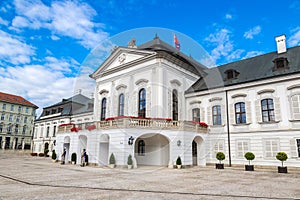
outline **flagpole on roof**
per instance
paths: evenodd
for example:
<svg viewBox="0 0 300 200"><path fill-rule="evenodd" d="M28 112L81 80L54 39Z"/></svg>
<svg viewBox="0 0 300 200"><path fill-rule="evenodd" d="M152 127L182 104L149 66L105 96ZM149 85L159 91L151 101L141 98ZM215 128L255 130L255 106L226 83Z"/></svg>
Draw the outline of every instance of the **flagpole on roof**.
<svg viewBox="0 0 300 200"><path fill-rule="evenodd" d="M173 34L174 36L174 43L175 47L179 52L180 50L180 44L178 39L175 33Z"/></svg>

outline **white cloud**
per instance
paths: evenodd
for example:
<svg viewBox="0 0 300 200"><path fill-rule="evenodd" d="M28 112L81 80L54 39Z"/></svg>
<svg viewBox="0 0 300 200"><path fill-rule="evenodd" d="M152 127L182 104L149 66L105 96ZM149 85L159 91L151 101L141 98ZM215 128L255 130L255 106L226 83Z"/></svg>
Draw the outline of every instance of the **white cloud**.
<svg viewBox="0 0 300 200"><path fill-rule="evenodd" d="M247 52L245 56L244 55L243 59L254 57L260 55L261 55L265 52L261 51L249 51L251 52Z"/></svg>
<svg viewBox="0 0 300 200"><path fill-rule="evenodd" d="M59 37L55 35L51 35L51 39L55 41L61 39Z"/></svg>
<svg viewBox="0 0 300 200"><path fill-rule="evenodd" d="M300 27L298 27L294 29L291 31L293 33L292 36L289 37L288 41L287 41L289 46L291 47L296 46L300 44Z"/></svg>
<svg viewBox="0 0 300 200"><path fill-rule="evenodd" d="M253 39L253 36L257 35L261 32L261 28L260 26L256 26L252 28L244 33L244 37L247 39Z"/></svg>
<svg viewBox="0 0 300 200"><path fill-rule="evenodd" d="M227 19L232 19L232 15L230 14L226 14L225 17Z"/></svg>
<svg viewBox="0 0 300 200"><path fill-rule="evenodd" d="M7 26L9 23L8 21L3 19L3 18L0 17L0 24Z"/></svg>
<svg viewBox="0 0 300 200"><path fill-rule="evenodd" d="M102 24L93 22L92 20L97 14L95 10L87 4L75 1L53 1L50 6L45 5L39 0L27 1L29 0L15 0L14 3L16 10L17 15L13 20L12 26L14 30L15 29L27 28L36 29L45 28L51 31L52 35L55 35L54 40L59 36L64 36L74 38L79 43L86 48L93 48L102 40L108 37L108 33L102 30L105 26Z"/></svg>
<svg viewBox="0 0 300 200"><path fill-rule="evenodd" d="M245 52L246 51L242 49L238 49L230 53L229 54L227 58L227 60L232 61L230 60L235 60L241 58L241 54Z"/></svg>
<svg viewBox="0 0 300 200"><path fill-rule="evenodd" d="M33 47L21 41L21 39L17 37L5 32L0 30L0 39L1 43L0 48L0 60L14 64L22 64L29 63L31 60L31 56L35 55L35 51Z"/></svg>

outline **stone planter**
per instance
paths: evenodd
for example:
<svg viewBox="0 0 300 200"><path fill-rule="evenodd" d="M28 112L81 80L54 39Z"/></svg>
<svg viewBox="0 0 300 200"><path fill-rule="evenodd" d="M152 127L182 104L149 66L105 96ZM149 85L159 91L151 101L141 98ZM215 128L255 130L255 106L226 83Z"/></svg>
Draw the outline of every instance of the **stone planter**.
<svg viewBox="0 0 300 200"><path fill-rule="evenodd" d="M108 164L109 168L115 168L115 164L109 164L109 166Z"/></svg>
<svg viewBox="0 0 300 200"><path fill-rule="evenodd" d="M75 165L77 163L74 161L72 161L72 164Z"/></svg>
<svg viewBox="0 0 300 200"><path fill-rule="evenodd" d="M245 165L245 171L254 171L254 165Z"/></svg>
<svg viewBox="0 0 300 200"><path fill-rule="evenodd" d="M287 173L288 171L287 172L287 167L278 166L278 173Z"/></svg>
<svg viewBox="0 0 300 200"><path fill-rule="evenodd" d="M223 164L217 163L216 164L216 169L224 169L224 164L222 163Z"/></svg>
<svg viewBox="0 0 300 200"><path fill-rule="evenodd" d="M182 165L177 165L177 168L180 169L182 168Z"/></svg>
<svg viewBox="0 0 300 200"><path fill-rule="evenodd" d="M132 165L128 165L128 169L132 169Z"/></svg>

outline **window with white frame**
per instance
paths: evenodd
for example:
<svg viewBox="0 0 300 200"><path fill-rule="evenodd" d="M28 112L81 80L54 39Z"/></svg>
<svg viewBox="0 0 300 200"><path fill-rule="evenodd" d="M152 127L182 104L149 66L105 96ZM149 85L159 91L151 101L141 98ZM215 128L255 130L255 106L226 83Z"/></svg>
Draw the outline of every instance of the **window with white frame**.
<svg viewBox="0 0 300 200"><path fill-rule="evenodd" d="M193 109L192 110L192 120L195 122L200 122L200 109L199 108L195 108Z"/></svg>
<svg viewBox="0 0 300 200"><path fill-rule="evenodd" d="M300 94L296 94L298 95L294 95L291 97L291 101L292 115L293 119L298 120L300 120Z"/></svg>
<svg viewBox="0 0 300 200"><path fill-rule="evenodd" d="M124 116L124 94L123 93L119 95L119 103L118 116Z"/></svg>
<svg viewBox="0 0 300 200"><path fill-rule="evenodd" d="M222 121L221 120L221 106L219 105L214 106L212 107L213 121L213 125L221 125Z"/></svg>
<svg viewBox="0 0 300 200"><path fill-rule="evenodd" d="M265 140L264 143L264 157L267 158L275 158L277 153L279 152L279 141L276 139L272 139L274 140Z"/></svg>
<svg viewBox="0 0 300 200"><path fill-rule="evenodd" d="M212 155L211 154L212 158L216 158L215 157L217 153L217 152L221 152L226 153L224 152L225 148L224 145L225 147L225 141L223 140L219 140L217 141L213 144Z"/></svg>
<svg viewBox="0 0 300 200"><path fill-rule="evenodd" d="M236 154L237 158L244 158L245 153L249 151L250 150L249 145L249 141L241 140L237 140L236 143L236 149L237 147Z"/></svg>
<svg viewBox="0 0 300 200"><path fill-rule="evenodd" d="M274 106L273 99L265 99L261 100L262 117L263 122L266 122L275 121Z"/></svg>
<svg viewBox="0 0 300 200"><path fill-rule="evenodd" d="M106 101L107 103L106 98L104 98L102 99L101 108L101 119L100 117L101 121L105 120L106 116Z"/></svg>
<svg viewBox="0 0 300 200"><path fill-rule="evenodd" d="M236 124L241 124L246 123L246 116L245 103L243 102L239 102L235 104L235 112Z"/></svg>

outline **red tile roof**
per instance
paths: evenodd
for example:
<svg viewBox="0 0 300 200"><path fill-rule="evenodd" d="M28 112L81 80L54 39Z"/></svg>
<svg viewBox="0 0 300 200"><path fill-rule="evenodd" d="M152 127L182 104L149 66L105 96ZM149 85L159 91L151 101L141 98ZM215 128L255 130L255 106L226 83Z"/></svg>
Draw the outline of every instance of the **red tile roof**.
<svg viewBox="0 0 300 200"><path fill-rule="evenodd" d="M1 92L0 93L0 101L1 101L17 104L29 106L31 107L38 108L38 106L36 106L36 105L32 103L20 96L9 94Z"/></svg>

